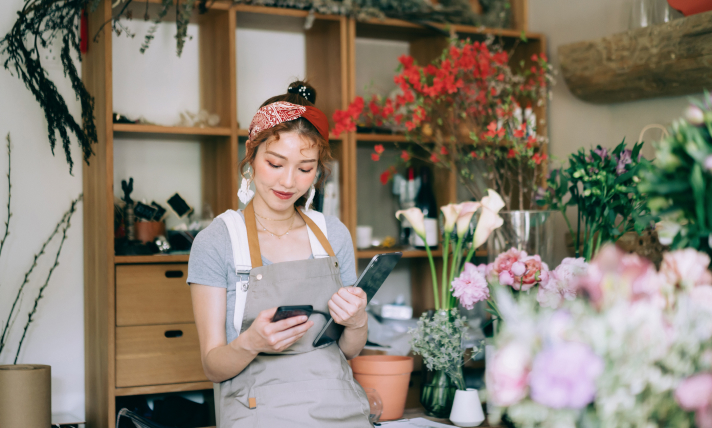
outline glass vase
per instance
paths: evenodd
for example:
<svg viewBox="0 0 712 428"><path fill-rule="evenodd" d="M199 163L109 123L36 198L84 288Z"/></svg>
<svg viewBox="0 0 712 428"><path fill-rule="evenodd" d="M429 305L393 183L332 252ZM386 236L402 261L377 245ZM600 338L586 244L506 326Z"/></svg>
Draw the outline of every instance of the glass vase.
<svg viewBox="0 0 712 428"><path fill-rule="evenodd" d="M529 255L539 255L542 261L546 263L551 267L553 262L554 214L559 211L502 211L498 214L504 221L503 225L492 233L488 240L488 262L493 262L498 255L512 248L524 251Z"/></svg>
<svg viewBox="0 0 712 428"><path fill-rule="evenodd" d="M456 385L444 370L434 370L436 371L425 370L421 391L420 401L424 408L426 415L437 418L447 418L450 414L457 389Z"/></svg>

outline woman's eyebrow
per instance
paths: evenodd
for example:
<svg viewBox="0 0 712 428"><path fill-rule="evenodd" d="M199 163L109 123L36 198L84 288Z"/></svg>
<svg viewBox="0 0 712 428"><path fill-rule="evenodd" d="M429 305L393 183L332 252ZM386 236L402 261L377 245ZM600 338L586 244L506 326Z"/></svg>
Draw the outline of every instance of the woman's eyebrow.
<svg viewBox="0 0 712 428"><path fill-rule="evenodd" d="M288 159L284 156L269 150L264 153L270 154L277 157L282 159L286 160ZM316 162L316 159L305 159L307 160L303 160L299 163L307 163Z"/></svg>

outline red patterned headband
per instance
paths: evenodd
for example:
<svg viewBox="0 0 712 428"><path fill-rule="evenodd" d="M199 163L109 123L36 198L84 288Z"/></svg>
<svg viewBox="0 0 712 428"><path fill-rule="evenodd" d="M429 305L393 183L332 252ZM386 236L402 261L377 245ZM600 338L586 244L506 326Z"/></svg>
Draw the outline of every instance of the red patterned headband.
<svg viewBox="0 0 712 428"><path fill-rule="evenodd" d="M310 122L328 143L329 129L328 120L325 114L320 110L314 107L308 106L303 106L282 101L278 101L267 105L259 109L252 121L249 128L249 139L251 140L261 132L284 122L293 120L302 117Z"/></svg>

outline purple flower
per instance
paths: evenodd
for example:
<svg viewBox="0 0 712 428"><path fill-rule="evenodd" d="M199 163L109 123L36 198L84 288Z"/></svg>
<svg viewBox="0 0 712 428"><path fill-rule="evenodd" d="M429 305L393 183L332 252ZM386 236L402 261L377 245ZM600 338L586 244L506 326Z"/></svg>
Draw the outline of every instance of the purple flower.
<svg viewBox="0 0 712 428"><path fill-rule="evenodd" d="M608 149L604 148L599 145L596 149L592 150L592 152L598 155L601 159L605 161L609 158ZM587 162L592 162L594 161L593 156L590 155L586 157Z"/></svg>
<svg viewBox="0 0 712 428"><path fill-rule="evenodd" d="M712 155L711 155L707 157L706 157L704 162L704 166L708 171L712 171Z"/></svg>
<svg viewBox="0 0 712 428"><path fill-rule="evenodd" d="M489 291L487 282L483 273L473 264L468 262L465 266L459 277L453 280L452 285L453 296L457 298L466 309L472 309L476 302L487 300L489 297Z"/></svg>
<svg viewBox="0 0 712 428"><path fill-rule="evenodd" d="M587 345L574 342L562 342L540 352L536 357L533 363L529 381L532 400L550 408L559 409L565 408L574 409L579 409L583 408L594 400L596 391L596 379L603 372L604 362Z"/></svg>
<svg viewBox="0 0 712 428"><path fill-rule="evenodd" d="M632 162L632 154L631 150L627 149L620 153L616 169L616 174L619 176L624 173L626 169L625 167Z"/></svg>

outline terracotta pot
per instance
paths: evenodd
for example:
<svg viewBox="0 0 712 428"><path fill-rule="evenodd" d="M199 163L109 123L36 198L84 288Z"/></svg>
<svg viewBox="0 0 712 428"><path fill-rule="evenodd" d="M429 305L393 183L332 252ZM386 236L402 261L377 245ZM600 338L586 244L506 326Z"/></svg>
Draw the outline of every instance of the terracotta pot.
<svg viewBox="0 0 712 428"><path fill-rule="evenodd" d="M712 0L667 0L671 7L681 12L686 16L688 16L712 10Z"/></svg>
<svg viewBox="0 0 712 428"><path fill-rule="evenodd" d="M142 241L143 243L152 242L156 237L161 235L165 235L165 226L164 222L160 221L140 221L135 223L135 231L136 239Z"/></svg>
<svg viewBox="0 0 712 428"><path fill-rule="evenodd" d="M413 357L378 355L360 356L350 361L354 373L354 377L363 388L374 388L381 397L383 404L383 413L380 420L391 420L401 418L403 414L413 365Z"/></svg>

